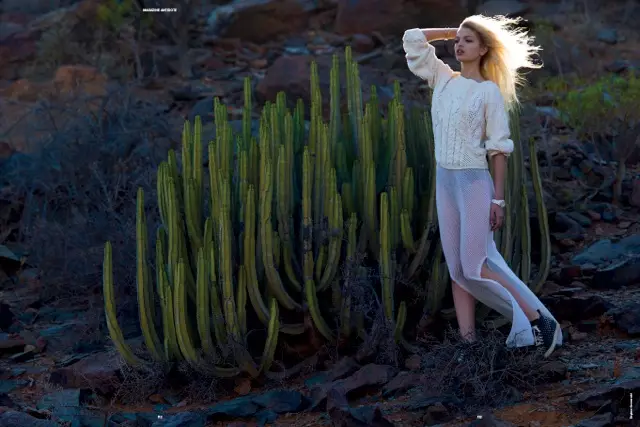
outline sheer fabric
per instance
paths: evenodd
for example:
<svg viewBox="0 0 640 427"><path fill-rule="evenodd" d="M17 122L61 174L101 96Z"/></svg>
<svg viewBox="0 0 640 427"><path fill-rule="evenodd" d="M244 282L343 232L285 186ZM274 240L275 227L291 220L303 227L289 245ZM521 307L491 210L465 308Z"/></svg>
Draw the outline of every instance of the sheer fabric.
<svg viewBox="0 0 640 427"><path fill-rule="evenodd" d="M540 300L517 275L513 272L497 249L490 226L490 202L494 194L494 188L490 173L485 169L475 169L451 170L438 166L436 176L436 202L440 233L443 250L451 277L456 282L479 301L485 304L511 320L512 326L506 344L510 347L521 347L535 344L530 322L511 293L502 285L492 280L481 278L481 268L485 262L492 271L497 272L532 308L540 310L543 315L554 318ZM557 342L558 346L562 344L561 332Z"/></svg>

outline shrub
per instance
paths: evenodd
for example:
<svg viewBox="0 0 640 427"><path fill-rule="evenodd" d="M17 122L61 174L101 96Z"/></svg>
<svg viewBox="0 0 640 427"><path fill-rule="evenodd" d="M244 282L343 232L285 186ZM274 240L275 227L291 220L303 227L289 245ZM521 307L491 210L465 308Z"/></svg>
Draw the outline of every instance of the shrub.
<svg viewBox="0 0 640 427"><path fill-rule="evenodd" d="M614 201L620 201L622 185L626 170L626 161L640 143L640 110L637 105L640 100L640 79L634 72L624 76L616 75L606 76L592 83L586 83L569 85L558 82L551 87L557 94L556 106L559 111L564 122L569 126L574 129L580 138L610 140L614 159L617 163L617 178L614 187Z"/></svg>

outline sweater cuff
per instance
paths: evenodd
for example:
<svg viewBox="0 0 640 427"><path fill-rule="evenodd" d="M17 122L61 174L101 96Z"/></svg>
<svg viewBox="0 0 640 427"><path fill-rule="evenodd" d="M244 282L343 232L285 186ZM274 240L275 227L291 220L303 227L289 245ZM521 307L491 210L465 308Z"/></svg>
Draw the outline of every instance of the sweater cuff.
<svg viewBox="0 0 640 427"><path fill-rule="evenodd" d="M486 146L488 154L490 158L497 154L503 154L508 157L512 153L514 149L514 145L512 139L505 139L497 141L487 141Z"/></svg>
<svg viewBox="0 0 640 427"><path fill-rule="evenodd" d="M403 36L403 43L412 43L410 44L419 43L423 44L428 42L422 30L418 28L406 30Z"/></svg>

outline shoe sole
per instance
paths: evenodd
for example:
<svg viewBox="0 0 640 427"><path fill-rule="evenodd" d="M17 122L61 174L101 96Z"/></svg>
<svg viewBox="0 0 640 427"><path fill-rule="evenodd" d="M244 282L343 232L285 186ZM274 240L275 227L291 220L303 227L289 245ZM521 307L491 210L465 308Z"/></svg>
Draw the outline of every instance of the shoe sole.
<svg viewBox="0 0 640 427"><path fill-rule="evenodd" d="M558 338L558 334L562 334L561 329L559 323L556 322L556 327L554 332L554 336L551 344L547 350L544 355L544 358L546 358L554 351L557 344Z"/></svg>

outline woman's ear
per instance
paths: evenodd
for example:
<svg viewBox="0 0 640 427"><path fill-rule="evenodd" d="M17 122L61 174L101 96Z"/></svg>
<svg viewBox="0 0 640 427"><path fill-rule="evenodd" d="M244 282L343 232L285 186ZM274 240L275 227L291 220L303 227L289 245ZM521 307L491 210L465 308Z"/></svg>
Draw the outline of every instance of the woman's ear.
<svg viewBox="0 0 640 427"><path fill-rule="evenodd" d="M481 49L480 50L480 55L483 56L487 54L489 50L485 45L482 45Z"/></svg>

